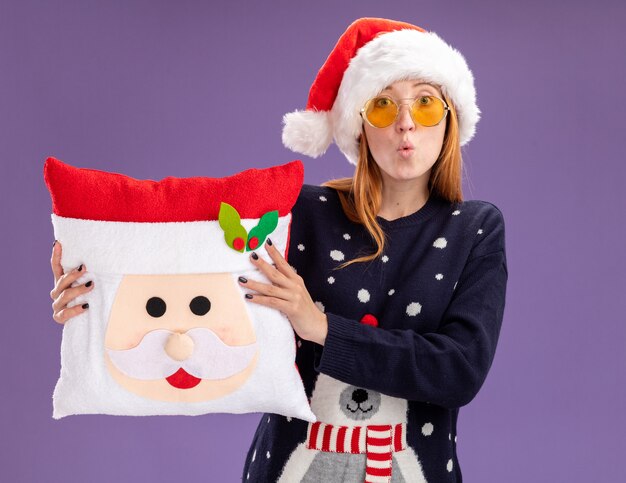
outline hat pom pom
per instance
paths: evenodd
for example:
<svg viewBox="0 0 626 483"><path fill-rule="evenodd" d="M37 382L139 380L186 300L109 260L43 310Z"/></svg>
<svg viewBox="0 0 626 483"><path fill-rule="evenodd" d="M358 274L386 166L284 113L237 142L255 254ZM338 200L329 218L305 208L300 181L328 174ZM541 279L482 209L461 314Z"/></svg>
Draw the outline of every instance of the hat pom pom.
<svg viewBox="0 0 626 483"><path fill-rule="evenodd" d="M284 125L282 135L282 141L285 146L293 151L315 158L325 153L332 141L332 125L329 112L325 111L316 111L307 110L303 111L297 111L286 114L283 119Z"/></svg>

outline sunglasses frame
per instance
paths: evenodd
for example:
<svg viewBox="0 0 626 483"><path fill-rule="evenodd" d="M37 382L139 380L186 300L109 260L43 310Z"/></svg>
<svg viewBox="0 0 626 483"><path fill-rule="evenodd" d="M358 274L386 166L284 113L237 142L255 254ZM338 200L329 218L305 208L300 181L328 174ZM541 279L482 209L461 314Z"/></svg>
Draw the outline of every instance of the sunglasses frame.
<svg viewBox="0 0 626 483"><path fill-rule="evenodd" d="M367 100L360 112L361 117L371 126L378 129L383 129L389 127L395 123L400 113L401 101L412 101L410 105L410 110L411 118L415 124L418 124L424 127L434 127L440 124L447 116L450 109L445 100L433 95L423 96L418 96L414 98L408 98L400 99L397 101L388 96L380 95ZM435 124L431 126L425 126L413 118L413 106L418 100L425 97L437 99L444 105L444 113L441 119ZM393 121L389 125L382 127L376 126L370 122L366 114L366 109L369 103L374 100L380 98L384 98L388 99L396 105L397 109L396 115Z"/></svg>

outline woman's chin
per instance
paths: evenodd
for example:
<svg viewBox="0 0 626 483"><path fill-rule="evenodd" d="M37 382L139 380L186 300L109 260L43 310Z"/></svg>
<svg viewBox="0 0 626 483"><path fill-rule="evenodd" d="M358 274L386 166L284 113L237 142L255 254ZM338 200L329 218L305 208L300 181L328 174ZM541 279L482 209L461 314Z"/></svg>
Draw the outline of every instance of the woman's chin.
<svg viewBox="0 0 626 483"><path fill-rule="evenodd" d="M401 182L417 182L426 176L428 177L429 173L425 173L421 170L417 169L399 169L387 173L383 178L385 181L398 183Z"/></svg>

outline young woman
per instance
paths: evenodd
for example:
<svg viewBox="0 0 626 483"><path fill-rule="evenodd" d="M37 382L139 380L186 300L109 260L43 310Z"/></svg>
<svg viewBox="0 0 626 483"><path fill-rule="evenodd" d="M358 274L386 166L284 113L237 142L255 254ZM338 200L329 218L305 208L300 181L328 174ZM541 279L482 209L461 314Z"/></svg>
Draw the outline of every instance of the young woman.
<svg viewBox="0 0 626 483"><path fill-rule="evenodd" d="M261 420L244 466L243 481L266 482L462 481L456 453L456 424L459 408L472 400L485 380L494 356L504 310L507 275L503 216L495 205L482 201L462 201L460 147L472 138L479 116L472 74L463 57L440 38L413 25L381 19L360 19L353 23L340 38L311 87L306 110L286 115L282 141L292 150L315 157L323 153L333 139L356 169L352 178L329 181L323 187L305 186L294 209L288 263L270 248L275 267L260 260L255 262L273 284L247 283L252 292L251 302L275 307L287 314L298 336L297 364L319 423L312 424L267 414Z"/></svg>
<svg viewBox="0 0 626 483"><path fill-rule="evenodd" d="M435 34L406 23L370 18L356 20L342 35L312 85L306 110L286 115L282 140L289 149L315 157L323 154L333 139L356 169L353 178L333 180L320 187L305 185L294 207L288 262L266 241L273 265L252 254L253 261L272 283L268 284L242 279L247 301L279 309L287 315L297 335L297 364L318 421L313 423L267 414L262 417L246 459L242 480L258 482L363 482L462 482L456 451L458 409L471 401L483 384L493 360L503 315L507 278L503 214L491 202L461 200L461 147L473 137L479 116L472 74L461 54ZM86 308L66 306L75 296L94 287L69 287L82 273L62 274L59 245L54 245L52 263L56 284L52 291L54 319L61 323Z"/></svg>

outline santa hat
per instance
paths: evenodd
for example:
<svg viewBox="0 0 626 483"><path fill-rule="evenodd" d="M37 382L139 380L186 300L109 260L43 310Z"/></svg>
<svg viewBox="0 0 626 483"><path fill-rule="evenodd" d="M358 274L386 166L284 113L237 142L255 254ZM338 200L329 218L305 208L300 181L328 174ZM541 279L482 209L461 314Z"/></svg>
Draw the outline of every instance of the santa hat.
<svg viewBox="0 0 626 483"><path fill-rule="evenodd" d="M362 127L360 112L366 101L380 93L385 88L398 80L419 79L441 86L443 93L450 98L456 110L459 124L460 144L464 145L472 139L481 113L477 106L473 75L461 53L449 45L436 34L407 23L377 18L361 18L352 23L342 35L318 73L310 89L306 110L292 112L285 115L282 139L285 146L294 151L313 157L322 155L334 139L339 148L352 164L356 165L358 157L358 141Z"/></svg>
<svg viewBox="0 0 626 483"><path fill-rule="evenodd" d="M250 169L229 177L219 178L166 178L160 181L139 180L119 174L73 167L51 157L46 160L43 173L54 203L52 218L56 238L63 244L63 268L71 269L84 262L91 272L122 274L155 274L241 272L255 269L249 258L252 250L257 250L259 256L272 262L262 246L268 235L280 253L286 253L292 209L303 183L303 166L299 160L265 169Z"/></svg>

